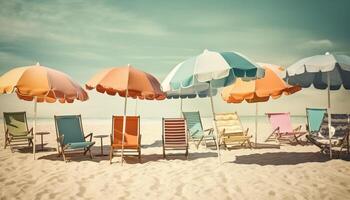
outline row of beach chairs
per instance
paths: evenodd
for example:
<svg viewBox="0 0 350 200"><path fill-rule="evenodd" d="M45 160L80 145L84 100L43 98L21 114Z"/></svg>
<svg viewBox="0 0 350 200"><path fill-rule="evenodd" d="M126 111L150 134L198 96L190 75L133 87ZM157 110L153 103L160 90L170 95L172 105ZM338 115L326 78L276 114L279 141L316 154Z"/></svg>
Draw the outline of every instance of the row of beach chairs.
<svg viewBox="0 0 350 200"><path fill-rule="evenodd" d="M244 129L237 113L223 113L215 114L215 120L219 141L216 141L213 128L204 129L199 112L183 112L183 118L163 118L162 123L163 129L162 133L163 157L165 158L167 151L183 151L185 156L188 157L188 142L193 141L197 149L204 143L206 147L215 147L220 146L226 149L237 145L252 148L252 144L250 140L252 136L248 134L249 129ZM301 131L301 126L293 128L289 113L267 113L268 118L273 130L265 142L274 141L280 143L285 142L293 144L302 144L300 140L301 136L306 135L307 140L320 148L322 153L328 153L330 148L327 143L328 133L328 117L325 109L316 109L308 108L306 112L308 122L306 126L307 131ZM92 159L91 147L96 143L92 141L92 133L85 135L83 129L81 115L68 115L66 116L55 116L55 122L58 147L58 154L62 156L64 160L67 160L66 155L74 152L81 151L85 156L88 152ZM110 162L115 154L120 154L123 146L125 155L136 155L141 162L141 149L140 116L127 116L127 120L124 139L124 145L122 145L123 116L112 116L112 133L110 136ZM13 146L20 145L24 142L29 146L33 145L33 130L28 128L26 114L25 112L5 112L4 117L5 139L5 148L10 145L11 151ZM349 150L348 144L350 120L350 115L346 114L331 114L333 130L332 137L332 146L340 147L340 153L346 146Z"/></svg>

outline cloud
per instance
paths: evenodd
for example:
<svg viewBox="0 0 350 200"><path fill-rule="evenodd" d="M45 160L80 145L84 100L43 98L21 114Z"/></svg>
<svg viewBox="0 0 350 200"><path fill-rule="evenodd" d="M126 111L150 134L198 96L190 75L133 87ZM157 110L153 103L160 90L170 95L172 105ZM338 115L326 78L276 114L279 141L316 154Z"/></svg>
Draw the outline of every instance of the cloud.
<svg viewBox="0 0 350 200"><path fill-rule="evenodd" d="M299 45L300 48L307 49L315 49L332 48L334 46L333 42L327 39L323 39L321 40L310 40L303 43Z"/></svg>

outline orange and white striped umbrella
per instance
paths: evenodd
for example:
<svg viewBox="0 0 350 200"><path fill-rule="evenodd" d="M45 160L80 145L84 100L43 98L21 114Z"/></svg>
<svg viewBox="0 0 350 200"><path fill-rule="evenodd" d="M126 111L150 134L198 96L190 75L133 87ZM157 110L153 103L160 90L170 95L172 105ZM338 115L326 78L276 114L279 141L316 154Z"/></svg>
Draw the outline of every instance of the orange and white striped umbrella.
<svg viewBox="0 0 350 200"><path fill-rule="evenodd" d="M0 94L3 94L16 92L17 96L21 99L31 101L36 98L37 102L45 102L52 103L58 101L62 103L72 103L76 99L82 101L88 100L88 96L86 92L80 85L75 82L67 75L61 72L47 67L41 66L40 67L39 63L35 65L15 68L2 75L0 78Z"/></svg>

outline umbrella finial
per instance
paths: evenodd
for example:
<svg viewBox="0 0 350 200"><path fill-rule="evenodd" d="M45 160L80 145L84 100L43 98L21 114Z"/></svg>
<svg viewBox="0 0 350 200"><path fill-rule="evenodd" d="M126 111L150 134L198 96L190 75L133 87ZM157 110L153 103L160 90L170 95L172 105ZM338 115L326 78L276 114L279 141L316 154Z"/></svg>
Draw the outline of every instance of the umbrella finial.
<svg viewBox="0 0 350 200"><path fill-rule="evenodd" d="M38 62L37 61L36 66L40 66L40 63Z"/></svg>
<svg viewBox="0 0 350 200"><path fill-rule="evenodd" d="M331 54L328 52L326 52L325 55L327 55L327 56Z"/></svg>

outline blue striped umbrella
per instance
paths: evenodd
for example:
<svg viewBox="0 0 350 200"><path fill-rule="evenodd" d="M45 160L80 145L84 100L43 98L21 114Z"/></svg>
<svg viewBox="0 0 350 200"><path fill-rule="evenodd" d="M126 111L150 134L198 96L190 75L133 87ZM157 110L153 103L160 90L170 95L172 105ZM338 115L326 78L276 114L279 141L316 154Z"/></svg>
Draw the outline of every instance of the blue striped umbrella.
<svg viewBox="0 0 350 200"><path fill-rule="evenodd" d="M329 137L330 147L331 147L331 117L330 118L331 111L330 94L330 90L337 90L341 88L341 86L348 90L350 89L350 57L345 55L337 55L331 54L327 52L325 55L318 55L302 59L287 68L286 80L289 84L294 85L298 85L302 87L307 88L313 85L317 89L327 89L328 93L328 123ZM332 152L331 148L330 149L330 158L332 158Z"/></svg>
<svg viewBox="0 0 350 200"><path fill-rule="evenodd" d="M213 116L213 118L215 113L212 96L218 93L216 89L227 86L233 83L237 77L247 80L264 77L264 69L250 61L248 58L236 52L218 52L206 50L197 56L188 59L175 66L172 70L166 77L162 83L162 90L167 93L167 98L193 98L198 96L201 97L210 97L210 99ZM220 157L219 146L217 141L218 156ZM181 106L182 108L182 101Z"/></svg>

